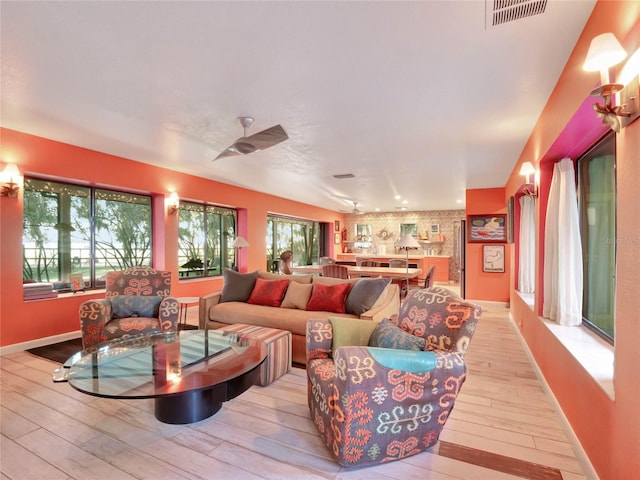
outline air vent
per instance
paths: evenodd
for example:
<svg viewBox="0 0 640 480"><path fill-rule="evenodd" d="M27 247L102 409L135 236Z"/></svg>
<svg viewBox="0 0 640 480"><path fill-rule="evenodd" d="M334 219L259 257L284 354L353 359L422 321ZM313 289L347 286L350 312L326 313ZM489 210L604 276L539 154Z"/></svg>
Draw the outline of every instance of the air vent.
<svg viewBox="0 0 640 480"><path fill-rule="evenodd" d="M333 175L334 178L339 179L344 179L355 178L355 175L350 173L346 174L339 174Z"/></svg>
<svg viewBox="0 0 640 480"><path fill-rule="evenodd" d="M544 13L547 4L547 0L485 0L486 10L486 18L488 22L491 18L492 24L490 25L494 26L518 20L527 17Z"/></svg>

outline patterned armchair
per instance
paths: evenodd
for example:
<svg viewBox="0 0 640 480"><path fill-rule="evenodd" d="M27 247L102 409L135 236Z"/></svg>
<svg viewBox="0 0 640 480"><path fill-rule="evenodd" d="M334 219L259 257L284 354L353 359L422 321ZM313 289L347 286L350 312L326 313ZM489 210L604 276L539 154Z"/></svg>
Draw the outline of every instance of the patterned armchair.
<svg viewBox="0 0 640 480"><path fill-rule="evenodd" d="M171 288L171 272L157 270L147 267L134 267L120 271L109 272L106 276L106 298L102 300L90 300L83 303L79 310L83 345L85 349L109 340L127 335L165 331L177 331L179 308L177 300L169 296Z"/></svg>
<svg viewBox="0 0 640 480"><path fill-rule="evenodd" d="M445 288L436 287L412 292L402 305L398 317L390 321L403 330L393 327L402 336L410 334L411 339L421 341L425 350L403 350L362 346L342 346L332 352L333 328L331 320L309 320L307 324L307 354L308 400L312 419L338 463L343 466L360 467L401 459L421 452L435 444L454 405L455 400L466 377L464 354L481 315L480 307L467 303Z"/></svg>

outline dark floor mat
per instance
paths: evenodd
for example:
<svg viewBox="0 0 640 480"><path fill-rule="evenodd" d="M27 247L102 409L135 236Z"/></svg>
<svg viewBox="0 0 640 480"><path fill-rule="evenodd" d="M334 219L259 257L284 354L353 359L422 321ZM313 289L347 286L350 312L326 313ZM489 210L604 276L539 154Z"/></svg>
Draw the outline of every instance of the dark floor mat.
<svg viewBox="0 0 640 480"><path fill-rule="evenodd" d="M63 363L77 352L82 350L82 342L81 337L69 340L26 350L29 353L59 363ZM199 328L193 325L179 325L179 330L191 330Z"/></svg>

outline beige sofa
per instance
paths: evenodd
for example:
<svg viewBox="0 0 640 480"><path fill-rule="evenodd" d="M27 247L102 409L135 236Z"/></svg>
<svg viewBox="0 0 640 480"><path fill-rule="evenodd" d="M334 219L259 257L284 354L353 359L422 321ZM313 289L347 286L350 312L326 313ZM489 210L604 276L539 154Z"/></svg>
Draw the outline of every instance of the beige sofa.
<svg viewBox="0 0 640 480"><path fill-rule="evenodd" d="M380 287L380 281L371 283L371 279L354 279L346 280L307 275L276 275L268 272L258 271L256 277L262 280L288 280L288 286L282 306L277 307L254 304L243 301L221 301L224 290L201 296L199 304L199 325L201 329L216 329L227 325L240 323L287 330L292 333L292 362L306 365L306 324L308 319L324 319L335 316L357 318L378 321L398 314L400 304L399 289L396 284L387 283L384 287ZM369 307L358 315L351 313L337 313L333 311L304 310L306 303L304 299L295 306L289 299L290 295L301 288L299 284L290 289L292 282L314 288L314 284L331 285L347 282L351 284L345 303L354 306L349 295L368 295L368 300L360 304L360 309L344 307L348 311L357 311ZM225 283L239 273L233 273L229 278L225 276ZM372 300L377 294L377 299Z"/></svg>

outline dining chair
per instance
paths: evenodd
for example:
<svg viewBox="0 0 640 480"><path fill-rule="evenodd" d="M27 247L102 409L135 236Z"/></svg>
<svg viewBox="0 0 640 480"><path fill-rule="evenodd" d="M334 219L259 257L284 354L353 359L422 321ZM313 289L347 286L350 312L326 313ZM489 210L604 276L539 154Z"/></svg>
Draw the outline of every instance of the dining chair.
<svg viewBox="0 0 640 480"><path fill-rule="evenodd" d="M435 270L436 266L432 265L427 272L425 279L424 277L424 282L416 284L410 284L409 290L432 288L434 286Z"/></svg>
<svg viewBox="0 0 640 480"><path fill-rule="evenodd" d="M333 264L328 265L322 265L322 277L329 277L345 279L349 279L348 267L343 265Z"/></svg>
<svg viewBox="0 0 640 480"><path fill-rule="evenodd" d="M406 268L407 266L407 260L405 259L390 259L388 263L390 268Z"/></svg>
<svg viewBox="0 0 640 480"><path fill-rule="evenodd" d="M358 266L369 267L378 267L380 266L380 262L370 259L364 259L360 260L356 260L358 261L356 262Z"/></svg>
<svg viewBox="0 0 640 480"><path fill-rule="evenodd" d="M319 266L335 264L336 262L336 260L330 257L325 257L327 256L323 257L320 257L319 260Z"/></svg>

